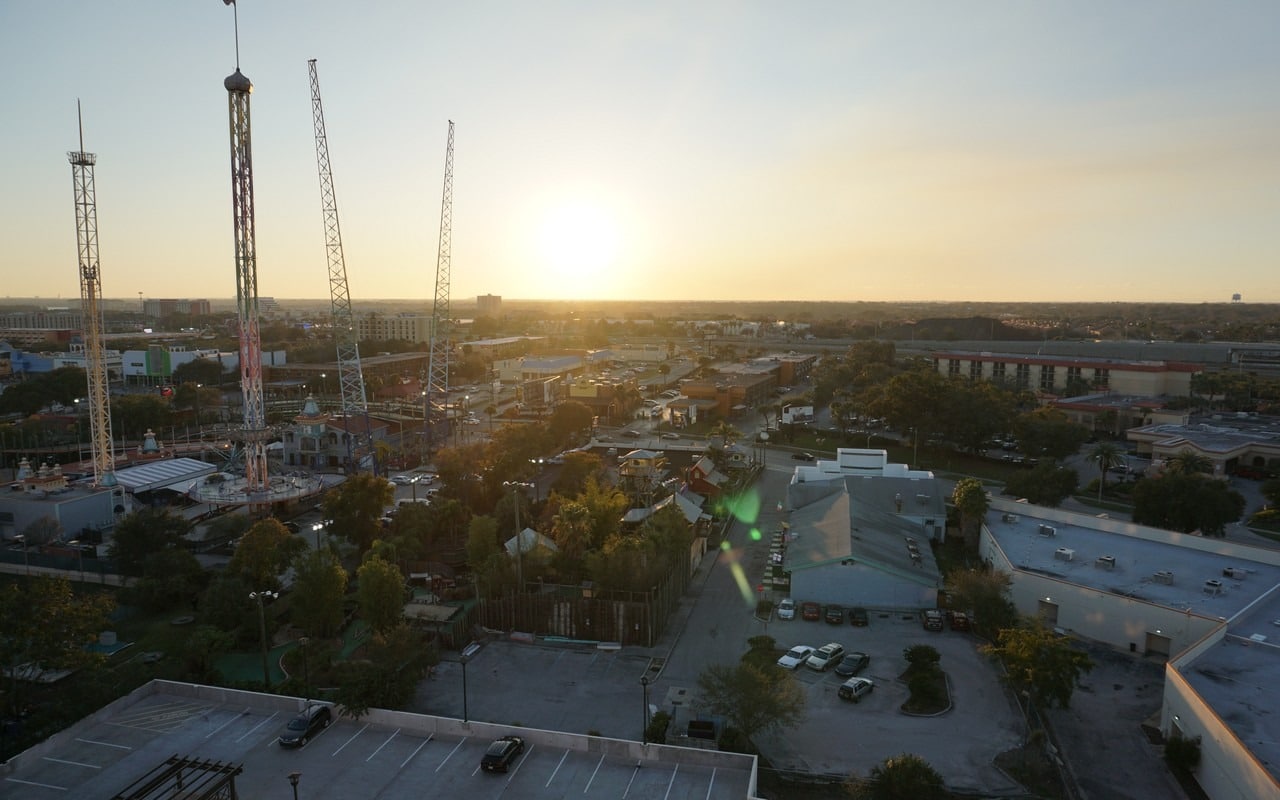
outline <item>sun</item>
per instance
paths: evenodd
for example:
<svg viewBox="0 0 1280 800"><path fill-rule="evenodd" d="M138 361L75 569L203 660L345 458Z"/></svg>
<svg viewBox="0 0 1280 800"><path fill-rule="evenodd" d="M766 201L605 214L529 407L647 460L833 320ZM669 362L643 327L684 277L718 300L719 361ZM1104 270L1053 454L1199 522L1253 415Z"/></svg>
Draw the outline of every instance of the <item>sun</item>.
<svg viewBox="0 0 1280 800"><path fill-rule="evenodd" d="M619 232L613 217L600 206L582 203L561 205L546 214L539 229L539 248L541 259L548 271L547 278L557 281L563 295L594 296L592 289L612 282L609 270L616 262L619 250Z"/></svg>

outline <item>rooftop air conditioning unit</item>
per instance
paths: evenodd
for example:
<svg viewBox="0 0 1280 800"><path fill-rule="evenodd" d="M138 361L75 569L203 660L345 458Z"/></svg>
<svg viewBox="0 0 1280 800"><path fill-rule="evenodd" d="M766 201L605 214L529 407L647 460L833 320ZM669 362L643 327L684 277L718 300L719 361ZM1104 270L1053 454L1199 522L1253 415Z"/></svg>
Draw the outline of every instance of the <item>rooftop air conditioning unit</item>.
<svg viewBox="0 0 1280 800"><path fill-rule="evenodd" d="M1243 580L1247 575L1247 570L1240 568L1232 568L1224 568L1222 573L1224 577L1228 577L1237 580Z"/></svg>
<svg viewBox="0 0 1280 800"><path fill-rule="evenodd" d="M1056 537L1056 528L1049 525L1042 524L1038 526L1038 532L1041 537Z"/></svg>
<svg viewBox="0 0 1280 800"><path fill-rule="evenodd" d="M1020 519L1018 515L1009 513L1002 514L1002 521L1006 523L1012 524L1017 523Z"/></svg>

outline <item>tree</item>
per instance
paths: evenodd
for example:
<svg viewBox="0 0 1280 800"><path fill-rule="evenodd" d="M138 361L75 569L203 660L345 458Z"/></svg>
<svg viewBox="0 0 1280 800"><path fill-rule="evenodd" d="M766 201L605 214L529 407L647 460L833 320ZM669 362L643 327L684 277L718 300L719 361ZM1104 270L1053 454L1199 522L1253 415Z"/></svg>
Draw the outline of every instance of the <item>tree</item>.
<svg viewBox="0 0 1280 800"><path fill-rule="evenodd" d="M1196 472L1172 472L1153 478L1147 478L1135 484L1132 496L1134 507L1132 518L1135 523L1188 533L1198 531L1207 536L1223 536L1226 523L1237 521L1245 509L1245 499L1240 493L1228 487L1225 482Z"/></svg>
<svg viewBox="0 0 1280 800"><path fill-rule="evenodd" d="M1098 444L1090 451L1088 458L1091 462L1097 465L1100 471L1099 499L1101 499L1105 485L1107 472L1124 462L1124 456L1119 447L1111 442L1103 442Z"/></svg>
<svg viewBox="0 0 1280 800"><path fill-rule="evenodd" d="M913 754L903 754L888 759L873 768L860 796L868 800L942 800L948 796L942 777L923 758Z"/></svg>
<svg viewBox="0 0 1280 800"><path fill-rule="evenodd" d="M134 586L122 590L121 597L125 603L140 605L149 610L160 611L175 604L194 601L207 582L208 576L199 562L191 552L183 548L166 548L153 553L146 558L143 567L143 575Z"/></svg>
<svg viewBox="0 0 1280 800"><path fill-rule="evenodd" d="M217 360L206 358L197 358L174 367L172 378L173 382L179 386L186 383L195 384L203 384L207 386L216 386L223 382L226 374Z"/></svg>
<svg viewBox="0 0 1280 800"><path fill-rule="evenodd" d="M291 598L291 611L294 623L310 636L326 638L337 634L343 624L343 601L349 576L329 550L307 551L294 562L295 580Z"/></svg>
<svg viewBox="0 0 1280 800"><path fill-rule="evenodd" d="M183 644L183 656L187 672L191 679L202 682L214 682L218 679L214 665L218 657L230 650L234 643L234 637L229 633L209 625L201 625L195 627L185 638Z"/></svg>
<svg viewBox="0 0 1280 800"><path fill-rule="evenodd" d="M362 616L376 633L386 633L403 621L403 611L405 599L405 585L403 576L395 566L382 558L375 555L365 561L357 571L358 588L357 595Z"/></svg>
<svg viewBox="0 0 1280 800"><path fill-rule="evenodd" d="M241 575L245 581L254 591L279 590L278 576L284 572L295 557L307 549L305 541L291 534L277 518L269 517L254 523L239 541L228 567L231 571Z"/></svg>
<svg viewBox="0 0 1280 800"><path fill-rule="evenodd" d="M338 687L335 699L351 717L359 719L372 707L390 709L402 708L413 697L416 686L431 666L439 662L439 656L434 646L427 644L422 634L400 623L383 633L375 633L365 647L367 652L364 659L340 662L335 670Z"/></svg>
<svg viewBox="0 0 1280 800"><path fill-rule="evenodd" d="M999 630L1016 625L1018 618L1017 610L1010 598L1012 580L1009 574L985 568L977 569L952 570L947 576L946 587L949 608L972 611L974 631L989 638L996 636Z"/></svg>
<svg viewBox="0 0 1280 800"><path fill-rule="evenodd" d="M710 437L722 439L725 447L729 447L734 442L741 438L742 434L739 430L726 420L719 420L713 428L708 432Z"/></svg>
<svg viewBox="0 0 1280 800"><path fill-rule="evenodd" d="M559 445L567 446L576 443L591 430L594 416L592 410L582 402L568 401L558 404L552 413L548 422L548 428L551 438Z"/></svg>
<svg viewBox="0 0 1280 800"><path fill-rule="evenodd" d="M1093 669L1093 661L1086 653L1076 650L1067 639L1059 637L1038 619L1023 625L1003 629L999 632L996 644L986 646L984 651L1002 660L1005 670L1005 679L1015 691L1024 692L1033 704L1048 708L1056 707L1067 708L1079 678Z"/></svg>
<svg viewBox="0 0 1280 800"><path fill-rule="evenodd" d="M109 555L115 562L116 568L121 574L134 577L142 576L148 558L159 551L180 547L190 525L187 521L162 509L147 508L124 517L117 525L109 549Z"/></svg>
<svg viewBox="0 0 1280 800"><path fill-rule="evenodd" d="M749 742L759 733L779 728L786 729L799 725L805 717L805 692L801 684L788 672L772 664L761 668L745 662L731 666L713 665L704 670L698 677L702 708L710 713L723 715Z"/></svg>
<svg viewBox="0 0 1280 800"><path fill-rule="evenodd" d="M979 479L967 477L958 480L953 490L952 501L961 514L961 528L967 549L976 550L980 529L989 506L985 488Z"/></svg>
<svg viewBox="0 0 1280 800"><path fill-rule="evenodd" d="M588 479L600 480L604 474L604 465L599 455L589 452L574 451L566 454L564 458L564 462L557 477L551 486L553 490L566 495L573 495L583 491Z"/></svg>
<svg viewBox="0 0 1280 800"><path fill-rule="evenodd" d="M1052 461L1043 461L1032 469L1018 472L1011 476L1006 482L1004 493L1015 497L1024 498L1033 504L1050 507L1057 507L1076 490L1079 482L1079 475L1074 469L1063 467Z"/></svg>
<svg viewBox="0 0 1280 800"><path fill-rule="evenodd" d="M8 699L11 713L22 707L21 687L37 681L48 672L74 669L101 662L104 657L85 648L108 624L108 614L115 608L111 595L94 592L74 594L69 579L38 576L31 579L23 586L13 582L0 586L0 651L0 667L9 677Z"/></svg>
<svg viewBox="0 0 1280 800"><path fill-rule="evenodd" d="M560 554L557 560L562 562L564 571L570 575L581 569L581 561L591 543L592 522L590 509L582 503L570 501L562 504L557 515L553 519L551 534L559 549Z"/></svg>
<svg viewBox="0 0 1280 800"><path fill-rule="evenodd" d="M1165 459L1163 471L1167 474L1177 475L1200 474L1210 474L1214 471L1212 462L1208 457L1188 449L1184 449Z"/></svg>
<svg viewBox="0 0 1280 800"><path fill-rule="evenodd" d="M1089 436L1088 430L1083 426L1073 422L1060 409L1042 407L1020 415L1014 422L1014 431L1025 453L1032 456L1045 455L1058 460L1076 453Z"/></svg>
<svg viewBox="0 0 1280 800"><path fill-rule="evenodd" d="M325 516L330 520L329 530L338 533L356 546L361 554L367 551L382 530L379 520L385 507L391 504L394 494L394 487L385 478L369 473L360 473L351 476L341 485L325 494L322 505Z"/></svg>

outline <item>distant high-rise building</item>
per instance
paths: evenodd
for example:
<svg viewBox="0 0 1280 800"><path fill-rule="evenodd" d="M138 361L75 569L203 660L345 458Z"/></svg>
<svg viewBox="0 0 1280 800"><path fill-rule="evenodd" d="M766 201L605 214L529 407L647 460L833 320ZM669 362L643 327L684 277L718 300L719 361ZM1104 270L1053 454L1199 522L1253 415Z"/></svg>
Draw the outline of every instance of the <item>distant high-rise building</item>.
<svg viewBox="0 0 1280 800"><path fill-rule="evenodd" d="M477 297L477 317L490 317L498 320L501 317L502 309L502 297L490 294Z"/></svg>
<svg viewBox="0 0 1280 800"><path fill-rule="evenodd" d="M370 315L356 319L357 338L361 341L370 340L403 340L418 344L430 342L432 316L408 313L403 313L392 316L382 316Z"/></svg>
<svg viewBox="0 0 1280 800"><path fill-rule="evenodd" d="M172 316L198 316L212 314L209 300L199 299L195 300L185 299L146 299L143 303L143 314L156 319Z"/></svg>

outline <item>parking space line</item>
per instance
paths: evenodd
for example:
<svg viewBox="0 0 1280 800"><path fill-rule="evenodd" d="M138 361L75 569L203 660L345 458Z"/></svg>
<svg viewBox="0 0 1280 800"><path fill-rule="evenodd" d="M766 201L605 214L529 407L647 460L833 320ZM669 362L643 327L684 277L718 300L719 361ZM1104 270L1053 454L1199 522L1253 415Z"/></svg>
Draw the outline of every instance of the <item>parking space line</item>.
<svg viewBox="0 0 1280 800"><path fill-rule="evenodd" d="M224 728L241 717L249 713L251 709L248 707L238 715L230 717L227 721L208 734L204 737L208 739L214 736Z"/></svg>
<svg viewBox="0 0 1280 800"><path fill-rule="evenodd" d="M515 770L511 772L507 779L508 783L514 778L523 764L527 761L535 746L536 745L530 744L520 761L517 765Z"/></svg>
<svg viewBox="0 0 1280 800"><path fill-rule="evenodd" d="M566 759L570 751L566 749L566 750L560 761L544 786L544 788L548 788Z"/></svg>
<svg viewBox="0 0 1280 800"><path fill-rule="evenodd" d="M600 759L596 767L586 785L583 792L585 794L588 792L593 781L604 762L605 756L602 754Z"/></svg>
<svg viewBox="0 0 1280 800"><path fill-rule="evenodd" d="M270 717L264 719L257 725L252 728L236 740L237 744L244 739L257 731L269 722L274 719L277 714L273 713Z"/></svg>
<svg viewBox="0 0 1280 800"><path fill-rule="evenodd" d="M77 738L74 740L83 743L91 744L132 751L133 747L129 746L93 740L81 738Z"/></svg>
<svg viewBox="0 0 1280 800"><path fill-rule="evenodd" d="M428 735L428 737L401 763L400 767L402 768L408 764L417 754L424 747L431 741L434 736L434 733Z"/></svg>
<svg viewBox="0 0 1280 800"><path fill-rule="evenodd" d="M634 767L626 788L621 796L624 800L628 797L630 789L641 767L641 761L637 760L635 767Z"/></svg>
<svg viewBox="0 0 1280 800"><path fill-rule="evenodd" d="M354 734L336 750L331 754L334 756L338 755L345 747L361 735L369 727L370 723L366 723L361 729Z"/></svg>
<svg viewBox="0 0 1280 800"><path fill-rule="evenodd" d="M399 734L401 729L397 728L387 739L366 758L366 763L371 760L388 744Z"/></svg>
<svg viewBox="0 0 1280 800"><path fill-rule="evenodd" d="M713 766L709 784L706 796L707 800L711 797L714 786L716 775L717 768Z"/></svg>
<svg viewBox="0 0 1280 800"><path fill-rule="evenodd" d="M41 760L52 762L94 769L102 769L101 766L80 762L45 756Z"/></svg>
<svg viewBox="0 0 1280 800"><path fill-rule="evenodd" d="M456 752L467 740L465 737L464 739L460 740L453 750L449 753L436 769L435 772L439 772Z"/></svg>
<svg viewBox="0 0 1280 800"><path fill-rule="evenodd" d="M4 779L9 782L49 789L61 791L68 791L68 787L59 786L50 784L28 781L10 777Z"/></svg>
<svg viewBox="0 0 1280 800"><path fill-rule="evenodd" d="M670 797L670 793L671 791L679 771L680 764L677 761L675 768L672 773L666 792L664 795L664 800Z"/></svg>

